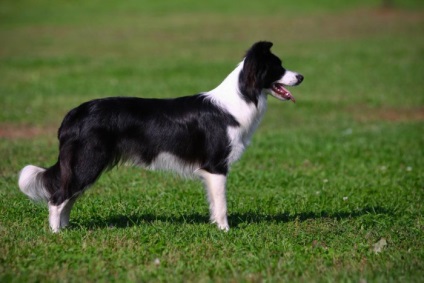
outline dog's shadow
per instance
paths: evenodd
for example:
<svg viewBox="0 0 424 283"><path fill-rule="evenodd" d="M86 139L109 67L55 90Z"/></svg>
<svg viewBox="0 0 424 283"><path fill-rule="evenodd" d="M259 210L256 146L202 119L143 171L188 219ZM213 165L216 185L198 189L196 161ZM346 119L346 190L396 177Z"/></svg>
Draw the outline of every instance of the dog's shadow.
<svg viewBox="0 0 424 283"><path fill-rule="evenodd" d="M270 214L264 214L255 212L233 213L228 216L228 220L231 228L236 229L245 224L264 223L284 223L298 221L306 221L311 219L330 218L340 220L350 218L357 218L363 215L380 215L378 214L393 216L394 212L382 207L365 207L354 211L337 212L331 213L325 211L317 212L304 212L293 214L288 213ZM172 216L152 214L113 215L105 218L95 217L87 219L80 219L77 224L71 225L70 229L78 229L83 227L90 230L109 228L126 228L135 226L150 225L157 225L157 222L184 224L203 224L210 223L208 214L192 214L176 216Z"/></svg>

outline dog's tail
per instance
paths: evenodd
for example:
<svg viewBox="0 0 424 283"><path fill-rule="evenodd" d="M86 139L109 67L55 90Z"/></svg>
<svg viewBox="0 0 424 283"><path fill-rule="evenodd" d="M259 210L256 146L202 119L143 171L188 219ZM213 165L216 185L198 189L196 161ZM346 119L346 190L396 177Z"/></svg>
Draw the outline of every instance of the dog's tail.
<svg viewBox="0 0 424 283"><path fill-rule="evenodd" d="M28 165L23 168L20 173L18 182L20 190L25 194L31 199L35 201L41 201L48 202L54 192L58 189L60 180L60 175L58 163L47 169L39 167L32 165Z"/></svg>

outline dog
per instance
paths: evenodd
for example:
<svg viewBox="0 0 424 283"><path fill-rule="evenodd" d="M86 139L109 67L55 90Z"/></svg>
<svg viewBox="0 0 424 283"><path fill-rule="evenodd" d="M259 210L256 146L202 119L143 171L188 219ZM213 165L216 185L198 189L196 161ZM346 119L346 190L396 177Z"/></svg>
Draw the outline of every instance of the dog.
<svg viewBox="0 0 424 283"><path fill-rule="evenodd" d="M280 100L296 101L286 87L299 85L304 78L301 74L284 69L280 59L271 52L272 42L261 41L256 43L247 51L243 60L215 89L195 95L170 99L149 99L129 97L114 97L92 100L84 103L70 111L65 117L58 131L59 147L58 161L52 166L46 169L28 164L21 170L18 183L21 191L34 201L44 201L48 203L50 229L56 233L69 224L70 212L77 198L98 179L102 172L120 163L128 163L154 170L170 170L189 177L194 177L203 180L206 190L210 211L210 220L222 230L228 231L226 196L226 179L231 165L240 158L265 112L267 103L267 96L271 95Z"/></svg>

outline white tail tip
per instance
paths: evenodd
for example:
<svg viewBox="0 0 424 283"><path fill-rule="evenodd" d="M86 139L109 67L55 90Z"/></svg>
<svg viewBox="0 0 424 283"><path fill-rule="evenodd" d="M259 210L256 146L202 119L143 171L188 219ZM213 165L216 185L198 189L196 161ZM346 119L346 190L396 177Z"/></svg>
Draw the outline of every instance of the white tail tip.
<svg viewBox="0 0 424 283"><path fill-rule="evenodd" d="M31 199L35 201L49 201L50 195L44 187L41 177L40 173L43 173L46 169L31 165L27 165L22 169L20 173L18 182L20 190L25 194Z"/></svg>

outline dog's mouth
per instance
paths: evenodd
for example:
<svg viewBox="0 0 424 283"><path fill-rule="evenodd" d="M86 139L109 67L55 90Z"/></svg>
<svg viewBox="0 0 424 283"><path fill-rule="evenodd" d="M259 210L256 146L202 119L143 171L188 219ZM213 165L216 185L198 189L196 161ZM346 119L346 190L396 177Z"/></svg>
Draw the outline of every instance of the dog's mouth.
<svg viewBox="0 0 424 283"><path fill-rule="evenodd" d="M271 93L272 95L278 99L285 100L290 100L295 103L295 99L290 92L290 91L287 90L283 84L279 83L273 83L271 87L272 92Z"/></svg>

